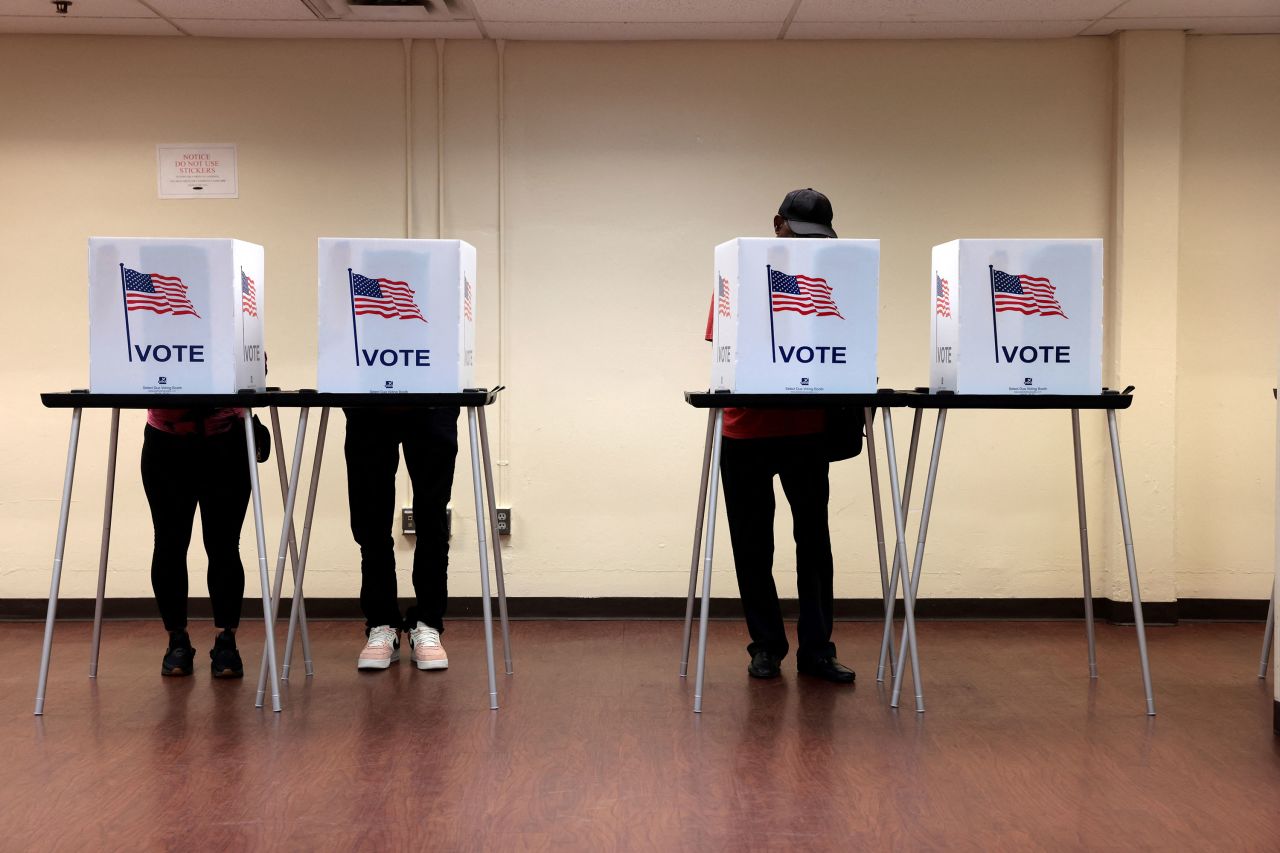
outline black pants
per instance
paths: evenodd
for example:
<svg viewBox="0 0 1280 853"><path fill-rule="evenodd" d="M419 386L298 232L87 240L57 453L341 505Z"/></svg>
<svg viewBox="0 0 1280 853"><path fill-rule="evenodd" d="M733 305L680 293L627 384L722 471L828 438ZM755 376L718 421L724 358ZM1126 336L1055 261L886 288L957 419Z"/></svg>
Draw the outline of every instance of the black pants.
<svg viewBox="0 0 1280 853"><path fill-rule="evenodd" d="M765 651L783 658L789 649L772 570L774 547L774 475L778 476L793 515L799 606L797 658L809 661L836 655L831 641L833 600L833 563L828 522L828 470L819 435L754 439L722 439L721 476L740 596L751 639L749 654Z"/></svg>
<svg viewBox="0 0 1280 853"><path fill-rule="evenodd" d="M361 605L367 627L384 626L411 628L419 621L442 631L446 608L449 543L447 513L457 452L458 407L402 410L348 409L345 448L351 528L361 553ZM392 529L396 507L395 480L402 446L413 490L413 510L416 532L412 579L416 602L402 618L398 602Z"/></svg>
<svg viewBox="0 0 1280 853"><path fill-rule="evenodd" d="M177 435L146 426L141 457L141 474L154 526L154 548L151 569L152 587L165 628L173 632L187 627L187 555L197 505L200 511L203 543L208 559L207 581L216 627L236 629L240 619L244 588L244 572L239 553L239 540L251 492L245 438L240 423L227 432L215 436Z"/></svg>

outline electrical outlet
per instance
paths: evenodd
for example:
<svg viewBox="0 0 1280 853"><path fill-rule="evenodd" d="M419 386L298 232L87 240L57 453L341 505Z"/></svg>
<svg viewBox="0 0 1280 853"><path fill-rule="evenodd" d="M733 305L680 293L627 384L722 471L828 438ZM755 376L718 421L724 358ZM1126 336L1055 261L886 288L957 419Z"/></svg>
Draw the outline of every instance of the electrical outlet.
<svg viewBox="0 0 1280 853"><path fill-rule="evenodd" d="M412 508L405 506L402 510L402 534L406 536L412 536L416 535L416 526ZM451 539L452 525L452 511L451 507L446 507L446 526L448 534Z"/></svg>
<svg viewBox="0 0 1280 853"><path fill-rule="evenodd" d="M497 527L497 535L502 536L511 536L511 509L500 507L496 509Z"/></svg>

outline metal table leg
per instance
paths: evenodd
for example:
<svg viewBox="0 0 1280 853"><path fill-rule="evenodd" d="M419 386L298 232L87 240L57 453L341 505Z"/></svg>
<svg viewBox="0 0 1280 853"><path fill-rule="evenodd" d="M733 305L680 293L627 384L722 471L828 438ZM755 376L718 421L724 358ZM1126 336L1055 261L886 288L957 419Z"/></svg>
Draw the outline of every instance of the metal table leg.
<svg viewBox="0 0 1280 853"><path fill-rule="evenodd" d="M891 608L891 594L890 589L878 467L873 420L873 409L868 407L863 409L866 440L867 457L869 469L871 494L883 601L886 608ZM883 667L877 674L877 681L882 681ZM883 641L882 649L886 648Z"/></svg>
<svg viewBox="0 0 1280 853"><path fill-rule="evenodd" d="M42 715L43 711L58 597L68 522L82 412L81 408L73 408L69 444L56 540L46 621L38 680L34 715Z"/></svg>
<svg viewBox="0 0 1280 853"><path fill-rule="evenodd" d="M508 611L501 550L501 543L498 531L497 510L486 418L485 407L477 407L478 421L487 498L489 506L489 519L501 628L505 669L505 674L509 676L513 674Z"/></svg>
<svg viewBox="0 0 1280 853"><path fill-rule="evenodd" d="M709 472L707 510L705 518L705 542L703 564L703 580L699 632L699 645L696 666L694 712L701 713L704 682L708 624L717 505L717 495L719 484L719 470L722 447L722 433L723 409L714 409L715 416L712 425L713 441Z"/></svg>
<svg viewBox="0 0 1280 853"><path fill-rule="evenodd" d="M322 407L305 513L301 537L301 543L293 595L294 605L291 609L284 659L286 672L300 623L304 618L304 579L307 562L313 517L327 432L330 407ZM307 676L314 674L308 660Z"/></svg>
<svg viewBox="0 0 1280 853"><path fill-rule="evenodd" d="M922 681L917 648L914 609L936 473L937 462L945 420L946 409L940 409L938 422L935 431L934 448L927 481L914 569L909 575L906 570L907 551L905 540L905 525L906 505L899 500L896 463L891 461L890 471L892 496L894 503L897 546L902 555L903 570L902 575L905 627L894 673L894 685L890 705L898 708L907 655L910 654L917 712L924 712ZM896 460L890 411L885 408L885 422L886 448L891 460Z"/></svg>
<svg viewBox="0 0 1280 853"><path fill-rule="evenodd" d="M247 458L250 474L251 486L264 621L264 661L271 673L273 712L281 711L277 662L272 619L272 607L270 583L267 562L267 554L260 485L257 469L256 448L252 419L252 410L246 407L243 411L243 423L246 436Z"/></svg>
<svg viewBox="0 0 1280 853"><path fill-rule="evenodd" d="M904 537L899 537L895 547L889 583L889 592L886 602L885 621L877 670L877 683L883 682L886 671L892 676L894 671L892 647L894 643L893 624L899 578L906 570L907 553L905 547L905 525L910 502L923 410L916 409L913 416L913 425L906 472L902 492L902 502L904 526ZM890 458L896 471L896 455Z"/></svg>
<svg viewBox="0 0 1280 853"><path fill-rule="evenodd" d="M488 547L486 532L485 492L481 474L480 449L478 435L478 419L476 407L467 407L468 418L478 545L482 589L481 593L488 674L488 684L491 710L496 710L498 706L494 658L494 646L488 558Z"/></svg>
<svg viewBox="0 0 1280 853"><path fill-rule="evenodd" d="M681 678L687 677L688 663L691 641L694 604L698 572L699 556L702 543L709 470L717 410L708 410L708 418L702 463L694 541L692 551L689 582L682 642L682 654L679 674Z"/></svg>
<svg viewBox="0 0 1280 853"><path fill-rule="evenodd" d="M1115 409L1107 409L1107 416L1113 460L1126 554L1127 565L1130 583L1148 716L1155 716L1155 711L1141 601L1123 467L1122 464Z"/></svg>
<svg viewBox="0 0 1280 853"><path fill-rule="evenodd" d="M299 556L292 516L285 519L289 522L288 531L289 556L291 560L294 590L291 602L291 616L290 623L293 624L292 609L300 610L300 623L305 673L309 677L314 674L304 602L297 594L297 582L299 571ZM277 462L277 467L281 489L282 505L287 505L287 494L291 477L284 462L284 446L277 406L271 406L269 410ZM291 664L292 644L286 644L286 652L282 660L281 681L288 681ZM294 470L292 477L300 476L300 471Z"/></svg>
<svg viewBox="0 0 1280 853"><path fill-rule="evenodd" d="M1268 610L1265 634L1260 659L1258 678L1266 680L1268 665L1274 637L1275 611L1275 587L1273 582L1273 588Z"/></svg>
<svg viewBox="0 0 1280 853"><path fill-rule="evenodd" d="M1098 678L1096 655L1095 626L1092 601L1090 556L1088 539L1084 476L1083 472L1079 410L1073 408L1071 412L1074 447L1075 474L1078 508L1083 586L1084 609L1088 650L1089 678Z"/></svg>
<svg viewBox="0 0 1280 853"><path fill-rule="evenodd" d="M99 570L96 594L89 669L89 678L96 678L98 669L101 633L112 520L120 410L114 407L112 411L107 466L102 535L101 540Z"/></svg>
<svg viewBox="0 0 1280 853"><path fill-rule="evenodd" d="M283 591L283 582L293 524L293 514L296 501L309 409L304 407L299 409L298 433L296 438L292 466L295 475L290 481L283 512L281 536L278 553L274 584L271 595L271 609L265 629L274 646L274 631ZM255 706L262 707L264 698L267 676L267 660L264 656L260 671ZM278 671L272 663L271 677L278 693Z"/></svg>

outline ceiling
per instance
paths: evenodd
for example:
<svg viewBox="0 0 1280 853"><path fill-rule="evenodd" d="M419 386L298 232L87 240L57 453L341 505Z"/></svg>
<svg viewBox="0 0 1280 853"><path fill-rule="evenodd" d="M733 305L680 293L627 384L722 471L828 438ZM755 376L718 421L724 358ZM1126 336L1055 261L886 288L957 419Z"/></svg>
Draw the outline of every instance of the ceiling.
<svg viewBox="0 0 1280 853"><path fill-rule="evenodd" d="M134 35L258 38L437 38L536 40L772 39L961 38L1050 38L1107 34L1128 29L1174 29L1197 33L1280 33L1280 0L410 0L413 5L358 5L369 0L72 0L68 15L58 15L51 0L0 0L0 33Z"/></svg>

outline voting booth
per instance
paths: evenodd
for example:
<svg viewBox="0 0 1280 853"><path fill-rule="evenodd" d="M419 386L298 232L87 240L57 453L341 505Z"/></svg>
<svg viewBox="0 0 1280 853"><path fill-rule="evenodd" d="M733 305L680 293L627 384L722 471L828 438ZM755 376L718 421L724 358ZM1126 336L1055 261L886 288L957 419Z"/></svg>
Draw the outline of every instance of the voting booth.
<svg viewBox="0 0 1280 853"><path fill-rule="evenodd" d="M1047 394L1096 395L1102 391L1102 305L1103 247L1101 239L960 239L934 247L932 255L931 297L931 390L970 394L1042 395Z"/></svg>
<svg viewBox="0 0 1280 853"><path fill-rule="evenodd" d="M876 347L878 299L879 241L870 239L774 239L736 238L715 248L712 389L743 393L873 393L876 388Z"/></svg>
<svg viewBox="0 0 1280 853"><path fill-rule="evenodd" d="M456 393L473 386L476 294L476 249L461 240L320 238L318 254L319 295L318 391L344 393Z"/></svg>
<svg viewBox="0 0 1280 853"><path fill-rule="evenodd" d="M265 390L263 342L265 290L263 247L234 239L92 237L89 242L90 386L92 393L149 394L232 394L245 389Z"/></svg>

